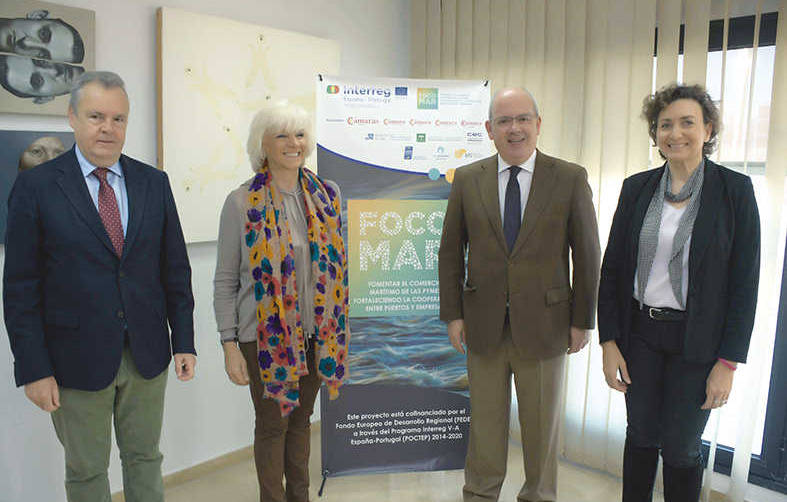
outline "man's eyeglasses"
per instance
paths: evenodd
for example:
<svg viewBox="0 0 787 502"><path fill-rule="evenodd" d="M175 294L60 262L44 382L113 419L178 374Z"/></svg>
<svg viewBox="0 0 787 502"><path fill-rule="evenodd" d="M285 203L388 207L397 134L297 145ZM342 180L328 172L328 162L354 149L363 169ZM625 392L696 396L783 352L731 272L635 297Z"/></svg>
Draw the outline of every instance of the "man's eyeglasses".
<svg viewBox="0 0 787 502"><path fill-rule="evenodd" d="M530 114L524 114L516 117L505 116L501 116L494 119L493 123L496 127L505 128L511 127L515 123L520 126L524 126L528 125L535 120L534 116Z"/></svg>

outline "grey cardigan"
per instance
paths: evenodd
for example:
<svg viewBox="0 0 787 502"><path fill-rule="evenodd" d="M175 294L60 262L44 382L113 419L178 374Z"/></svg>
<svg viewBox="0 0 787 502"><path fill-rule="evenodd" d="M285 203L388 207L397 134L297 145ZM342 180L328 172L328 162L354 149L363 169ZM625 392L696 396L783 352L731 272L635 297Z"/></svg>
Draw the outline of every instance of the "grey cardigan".
<svg viewBox="0 0 787 502"><path fill-rule="evenodd" d="M237 340L241 342L256 342L256 303L253 296L253 287L249 263L248 251L243 230L246 220L247 203L246 199L251 178L227 195L221 214L217 247L217 262L214 280L214 309L218 332L222 341ZM295 266L299 303L303 326L307 339L314 336L314 315L303 315L307 312L312 313L314 292L305 285L311 284L311 269L305 204L303 200L301 187L292 192L281 191L283 198L285 216L290 230L295 254ZM339 194L339 188L333 181L325 181Z"/></svg>

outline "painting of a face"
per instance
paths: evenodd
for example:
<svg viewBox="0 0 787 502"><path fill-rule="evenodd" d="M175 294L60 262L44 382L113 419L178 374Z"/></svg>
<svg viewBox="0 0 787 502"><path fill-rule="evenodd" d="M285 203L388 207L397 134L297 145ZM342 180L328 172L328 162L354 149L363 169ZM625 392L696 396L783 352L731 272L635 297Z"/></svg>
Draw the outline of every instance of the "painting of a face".
<svg viewBox="0 0 787 502"><path fill-rule="evenodd" d="M84 58L84 43L78 31L61 19L42 19L0 18L0 52L10 53L61 62L80 63Z"/></svg>
<svg viewBox="0 0 787 502"><path fill-rule="evenodd" d="M7 206L7 200L16 178L35 166L41 164L69 151L74 144L74 135L70 132L54 131L0 130L0 185L0 242L4 240L6 226Z"/></svg>
<svg viewBox="0 0 787 502"><path fill-rule="evenodd" d="M0 85L13 94L19 97L37 97L48 98L68 94L75 79L85 71L83 67L20 56L0 55Z"/></svg>
<svg viewBox="0 0 787 502"><path fill-rule="evenodd" d="M66 115L71 88L78 77L86 71L93 70L95 63L94 39L95 35L95 12L89 10L60 5L38 0L27 0L20 2L13 0L0 0L0 113L12 113L54 115Z"/></svg>
<svg viewBox="0 0 787 502"><path fill-rule="evenodd" d="M22 154L19 161L18 171L22 171L30 169L42 163L53 159L63 153L66 149L63 143L58 137L50 136L43 136L33 141Z"/></svg>

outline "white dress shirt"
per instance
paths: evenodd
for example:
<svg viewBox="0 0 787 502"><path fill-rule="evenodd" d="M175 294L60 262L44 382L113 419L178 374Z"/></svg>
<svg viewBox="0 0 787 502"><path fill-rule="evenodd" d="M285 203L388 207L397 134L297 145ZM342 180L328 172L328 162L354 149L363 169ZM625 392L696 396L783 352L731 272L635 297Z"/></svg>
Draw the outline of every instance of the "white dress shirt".
<svg viewBox="0 0 787 502"><path fill-rule="evenodd" d="M533 154L520 166L521 169L516 177L519 184L521 207L520 221L521 223L528 199L530 189L535 165L536 151L534 148ZM501 218L501 222L504 221L505 197L508 181L509 181L511 164L509 164L498 155L498 192Z"/></svg>

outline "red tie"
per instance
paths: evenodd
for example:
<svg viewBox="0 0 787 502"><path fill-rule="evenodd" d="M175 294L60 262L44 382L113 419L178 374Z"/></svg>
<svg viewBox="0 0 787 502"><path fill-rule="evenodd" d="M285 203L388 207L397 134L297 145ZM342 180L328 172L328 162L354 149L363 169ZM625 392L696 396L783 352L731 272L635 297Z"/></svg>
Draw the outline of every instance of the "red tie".
<svg viewBox="0 0 787 502"><path fill-rule="evenodd" d="M100 182L98 197L98 212L118 257L122 256L124 240L123 229L118 206L114 191L107 181L107 176L108 168L99 167L92 172Z"/></svg>

